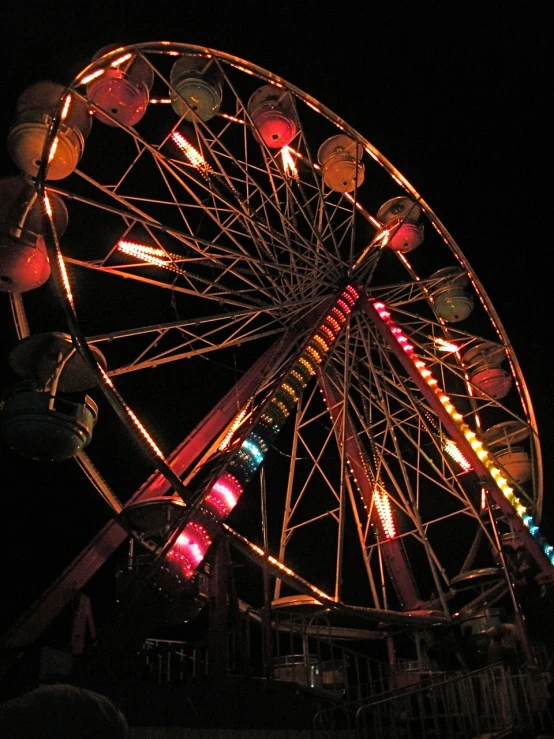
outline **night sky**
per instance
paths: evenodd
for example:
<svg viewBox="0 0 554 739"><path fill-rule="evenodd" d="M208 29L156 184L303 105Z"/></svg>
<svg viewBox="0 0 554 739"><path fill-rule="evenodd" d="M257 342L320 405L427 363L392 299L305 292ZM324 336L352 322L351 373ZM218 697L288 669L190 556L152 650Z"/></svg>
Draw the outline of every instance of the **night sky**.
<svg viewBox="0 0 554 739"><path fill-rule="evenodd" d="M543 531L554 542L554 501L551 492L554 477L553 402L551 389L552 297L550 204L547 149L546 108L552 71L546 30L546 12L533 14L520 2L474 4L423 1L415 4L391 2L357 11L352 3L338 3L332 12L315 2L170 3L160 0L143 7L137 3L13 3L3 16L1 137L4 142L18 95L31 83L44 78L66 83L104 44L168 40L208 46L237 55L272 71L314 96L368 138L419 190L455 238L489 294L516 351L535 406L544 455L545 489ZM55 469L22 462L3 446L0 451L3 503L0 525L4 542L3 593L14 593L1 619L9 623L50 578L106 519L106 509L91 491L83 491L71 462ZM6 296L0 293L0 349L3 359L14 341ZM11 176L17 172L2 144L0 151L0 176Z"/></svg>

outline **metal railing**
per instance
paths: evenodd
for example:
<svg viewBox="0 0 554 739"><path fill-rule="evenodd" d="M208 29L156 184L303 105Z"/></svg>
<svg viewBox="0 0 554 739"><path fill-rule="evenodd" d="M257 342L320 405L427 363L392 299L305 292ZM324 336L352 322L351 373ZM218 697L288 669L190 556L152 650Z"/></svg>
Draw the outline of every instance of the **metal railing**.
<svg viewBox="0 0 554 739"><path fill-rule="evenodd" d="M485 735L491 737L507 736L513 732L550 730L552 721L548 708L548 673L538 670L511 671L500 664L478 670L453 673L423 673L408 687L393 690L369 701L337 707L318 712L313 721L314 738L323 739L336 736L339 731L354 739L375 737L393 739L466 739Z"/></svg>
<svg viewBox="0 0 554 739"><path fill-rule="evenodd" d="M276 621L277 627L274 632L273 659L273 678L297 683L324 692L328 695L347 702L363 700L383 692L388 684L388 666L382 661L363 653L337 643L332 628L322 622L296 623L292 621Z"/></svg>
<svg viewBox="0 0 554 739"><path fill-rule="evenodd" d="M332 699L349 702L366 700L383 692L388 686L388 666L381 661L362 653L338 644L332 639L332 634L317 628L309 633L299 624L282 622L274 626L271 678L277 681L292 682L327 695ZM206 642L191 642L161 639L147 639L135 662L136 670L140 675L154 680L158 683L177 682L210 674L209 651ZM244 636L243 645L248 653L247 658L252 676L265 677L263 663L255 657L261 654L260 646L255 643L260 637L259 624L246 622L250 633ZM230 647L228 672L237 672Z"/></svg>

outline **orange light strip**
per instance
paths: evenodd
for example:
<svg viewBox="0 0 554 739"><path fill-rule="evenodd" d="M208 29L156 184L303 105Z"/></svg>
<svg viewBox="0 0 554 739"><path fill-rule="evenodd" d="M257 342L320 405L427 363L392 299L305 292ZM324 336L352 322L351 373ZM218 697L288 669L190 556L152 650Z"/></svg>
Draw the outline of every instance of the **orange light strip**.
<svg viewBox="0 0 554 739"><path fill-rule="evenodd" d="M110 63L110 67L115 68L121 65L125 62L131 59L132 55L131 53L127 53Z"/></svg>
<svg viewBox="0 0 554 739"><path fill-rule="evenodd" d="M455 461L460 465L465 472L468 472L472 470L472 466L469 462L461 452L453 440L449 439L444 439L442 445L443 450Z"/></svg>
<svg viewBox="0 0 554 739"><path fill-rule="evenodd" d="M58 136L56 136L53 140L50 145L48 156L48 163L50 163L53 159L55 155L58 145Z"/></svg>
<svg viewBox="0 0 554 739"><path fill-rule="evenodd" d="M219 117L221 117L231 121L237 123L244 125L246 124L246 121L225 113L219 113Z"/></svg>
<svg viewBox="0 0 554 739"><path fill-rule="evenodd" d="M231 427L217 450L222 452L226 450L230 445L233 437L235 433L242 423L248 412L248 406L245 406L235 418L231 425Z"/></svg>
<svg viewBox="0 0 554 739"><path fill-rule="evenodd" d="M86 85L90 83L90 82L104 74L106 70L104 69L99 69L86 76L81 80L81 84Z"/></svg>
<svg viewBox="0 0 554 739"><path fill-rule="evenodd" d="M135 426L151 448L160 459L165 460L165 458L162 452L136 415L128 405L123 401L124 406L127 413ZM100 365L98 365L101 374L105 383L115 391L115 387L111 379Z"/></svg>
<svg viewBox="0 0 554 739"><path fill-rule="evenodd" d="M65 98L63 106L61 113L61 121L64 121L67 116L71 103L72 99L70 94L68 94Z"/></svg>
<svg viewBox="0 0 554 739"><path fill-rule="evenodd" d="M261 558L266 560L276 568L286 574L300 581L306 586L319 598L333 603L335 599L323 591L308 583L289 567L274 557L268 554L260 547L254 544L230 528L227 524L223 524L223 528L230 532L244 544L248 546L253 552Z"/></svg>
<svg viewBox="0 0 554 739"><path fill-rule="evenodd" d="M117 245L117 250L130 256L132 256L152 265L160 267L180 274L184 273L177 267L172 260L178 260L182 258L178 255L166 252L162 249L150 246L124 240L120 240Z"/></svg>

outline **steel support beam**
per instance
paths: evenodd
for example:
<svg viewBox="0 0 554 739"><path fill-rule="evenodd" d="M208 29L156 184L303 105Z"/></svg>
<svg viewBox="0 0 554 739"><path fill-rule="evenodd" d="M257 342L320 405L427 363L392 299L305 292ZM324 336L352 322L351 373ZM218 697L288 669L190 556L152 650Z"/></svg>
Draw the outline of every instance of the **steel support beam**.
<svg viewBox="0 0 554 739"><path fill-rule="evenodd" d="M421 603L416 587L412 571L403 549L397 539L391 539L381 544L381 549L388 571L401 602L404 610L410 611L416 609ZM345 441L345 453L364 503L368 511L373 508L373 522L381 532L385 541L386 535L373 502L373 483L368 476L361 446L350 416L346 413L345 422L346 426ZM339 396L333 383L327 375L328 370L319 369L317 375L318 381L323 391L330 415L336 428L341 427L344 404Z"/></svg>
<svg viewBox="0 0 554 739"><path fill-rule="evenodd" d="M554 570L549 560L520 517L498 487L489 470L476 453L458 425L446 410L437 393L427 382L421 374L410 356L396 339L387 323L379 314L372 301L362 292L360 299L361 308L372 321L382 337L419 390L465 458L469 461L481 482L486 488L494 504L500 509L539 567L543 576L550 581L554 575Z"/></svg>

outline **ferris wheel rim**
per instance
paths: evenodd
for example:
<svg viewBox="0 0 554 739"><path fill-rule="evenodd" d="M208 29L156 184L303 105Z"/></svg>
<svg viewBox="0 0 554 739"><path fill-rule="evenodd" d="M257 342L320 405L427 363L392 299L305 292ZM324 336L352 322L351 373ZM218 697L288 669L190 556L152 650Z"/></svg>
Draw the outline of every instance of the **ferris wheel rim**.
<svg viewBox="0 0 554 739"><path fill-rule="evenodd" d="M81 86L88 75L101 67L105 60L129 51L140 53L198 53L220 59L242 71L255 75L264 80L281 85L301 100L312 107L316 106L317 111L340 129L362 143L366 151L388 175L392 177L402 190L412 196L421 207L448 248L469 276L490 320L501 339L509 358L513 373L524 396L523 406L528 416L528 422L532 430L537 458L535 464L540 476L542 469L536 424L528 390L510 342L491 302L463 253L434 212L394 166L363 137L338 116L300 89L268 71L251 63L229 54L204 47L166 42L148 42L125 46L110 52L86 67L65 90L72 91ZM539 478L538 488L534 490L536 507L535 519L538 521L542 504L542 478ZM47 187L45 178L46 166L42 170L37 179L37 185L39 189ZM45 145L45 151L48 146L48 140Z"/></svg>

